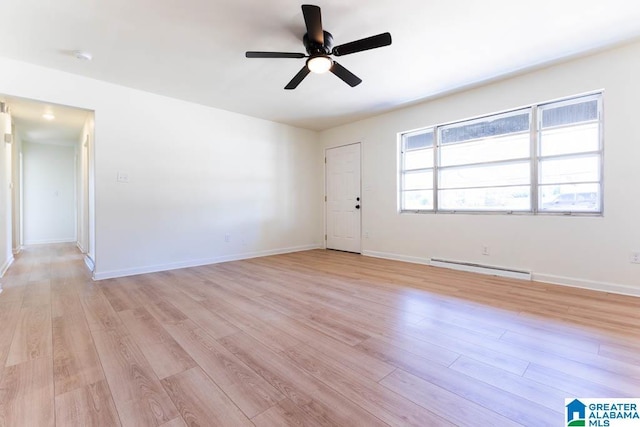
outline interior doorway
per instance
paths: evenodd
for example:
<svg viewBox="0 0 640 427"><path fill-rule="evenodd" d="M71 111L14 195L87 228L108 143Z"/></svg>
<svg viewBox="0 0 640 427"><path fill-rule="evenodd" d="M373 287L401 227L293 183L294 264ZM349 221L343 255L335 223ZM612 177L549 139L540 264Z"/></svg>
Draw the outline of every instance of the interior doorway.
<svg viewBox="0 0 640 427"><path fill-rule="evenodd" d="M79 249L89 257L92 265L95 258L91 216L93 215L92 197L94 112L88 110L5 95L0 95L0 100L6 107L11 123L11 143L9 185L11 189L10 204L10 232L0 237L11 244L13 254L19 253L24 245L70 242L76 243Z"/></svg>
<svg viewBox="0 0 640 427"><path fill-rule="evenodd" d="M361 147L359 143L326 149L326 165L325 169L326 183L326 248L358 253L361 253L361 213L362 209L361 190Z"/></svg>

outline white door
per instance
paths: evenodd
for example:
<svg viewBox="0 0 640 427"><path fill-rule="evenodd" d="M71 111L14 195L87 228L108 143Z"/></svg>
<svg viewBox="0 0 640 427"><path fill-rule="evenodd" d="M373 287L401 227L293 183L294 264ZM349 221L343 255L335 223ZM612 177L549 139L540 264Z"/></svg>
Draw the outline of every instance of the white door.
<svg viewBox="0 0 640 427"><path fill-rule="evenodd" d="M360 181L361 177L360 160L360 143L326 150L326 208L327 228L326 232L327 248L345 251L360 253L361 249L361 218Z"/></svg>

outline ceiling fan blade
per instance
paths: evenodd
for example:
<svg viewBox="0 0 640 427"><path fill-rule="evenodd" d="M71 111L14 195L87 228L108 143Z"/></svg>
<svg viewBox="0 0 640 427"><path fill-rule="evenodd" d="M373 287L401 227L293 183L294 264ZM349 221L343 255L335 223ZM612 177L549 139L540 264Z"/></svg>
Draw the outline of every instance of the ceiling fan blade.
<svg viewBox="0 0 640 427"><path fill-rule="evenodd" d="M334 61L332 67L330 71L346 83L352 87L356 86L362 82L362 80L356 76L344 67L338 63Z"/></svg>
<svg viewBox="0 0 640 427"><path fill-rule="evenodd" d="M324 34L321 19L321 11L320 7L313 5L302 5L302 9L305 22L309 39L315 43L320 45L324 45Z"/></svg>
<svg viewBox="0 0 640 427"><path fill-rule="evenodd" d="M275 52L268 52L250 51L246 51L246 58L293 58L297 59L306 57L306 55L301 53L297 53Z"/></svg>
<svg viewBox="0 0 640 427"><path fill-rule="evenodd" d="M295 89L310 72L306 65L305 65L284 88L288 90Z"/></svg>
<svg viewBox="0 0 640 427"><path fill-rule="evenodd" d="M359 52L372 49L390 45L392 41L390 33L386 32L381 34L340 45L333 48L332 54L336 56L341 56Z"/></svg>

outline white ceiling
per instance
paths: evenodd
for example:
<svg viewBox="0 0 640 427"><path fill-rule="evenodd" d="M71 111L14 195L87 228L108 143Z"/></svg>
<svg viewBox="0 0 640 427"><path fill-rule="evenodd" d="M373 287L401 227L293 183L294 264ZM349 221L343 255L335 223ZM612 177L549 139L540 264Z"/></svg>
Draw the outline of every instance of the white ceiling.
<svg viewBox="0 0 640 427"><path fill-rule="evenodd" d="M0 95L0 101L5 103L9 107L15 130L20 136L23 141L36 143L71 146L78 143L84 124L90 113L89 111L70 107L3 95ZM42 117L44 113L51 113L56 117L52 120L48 120Z"/></svg>
<svg viewBox="0 0 640 427"><path fill-rule="evenodd" d="M295 91L282 89L304 64L303 59L245 59L245 50L305 52L301 40L305 30L299 1L286 0L59 0L48 2L40 0L3 1L0 31L0 55L223 109L306 128L319 130L369 116L465 87L640 37L640 2L629 0L446 0L383 0L371 1L319 0L324 28L333 34L336 45L388 31L393 35L391 46L338 58L341 64L363 79L362 85L351 88L332 75L309 75ZM94 59L90 62L76 60L71 53L75 48L92 52Z"/></svg>

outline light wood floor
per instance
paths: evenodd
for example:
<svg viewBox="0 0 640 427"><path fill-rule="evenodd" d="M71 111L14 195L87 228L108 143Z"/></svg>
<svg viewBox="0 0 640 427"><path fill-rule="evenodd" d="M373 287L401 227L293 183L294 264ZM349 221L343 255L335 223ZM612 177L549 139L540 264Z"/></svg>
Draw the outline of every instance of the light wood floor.
<svg viewBox="0 0 640 427"><path fill-rule="evenodd" d="M336 252L319 250L97 282L92 282L77 250L69 244L26 248L2 280L4 289L0 302L0 426L218 425L237 426L334 425L338 426L563 425L564 397L640 397L640 298L629 297L450 271Z"/></svg>

